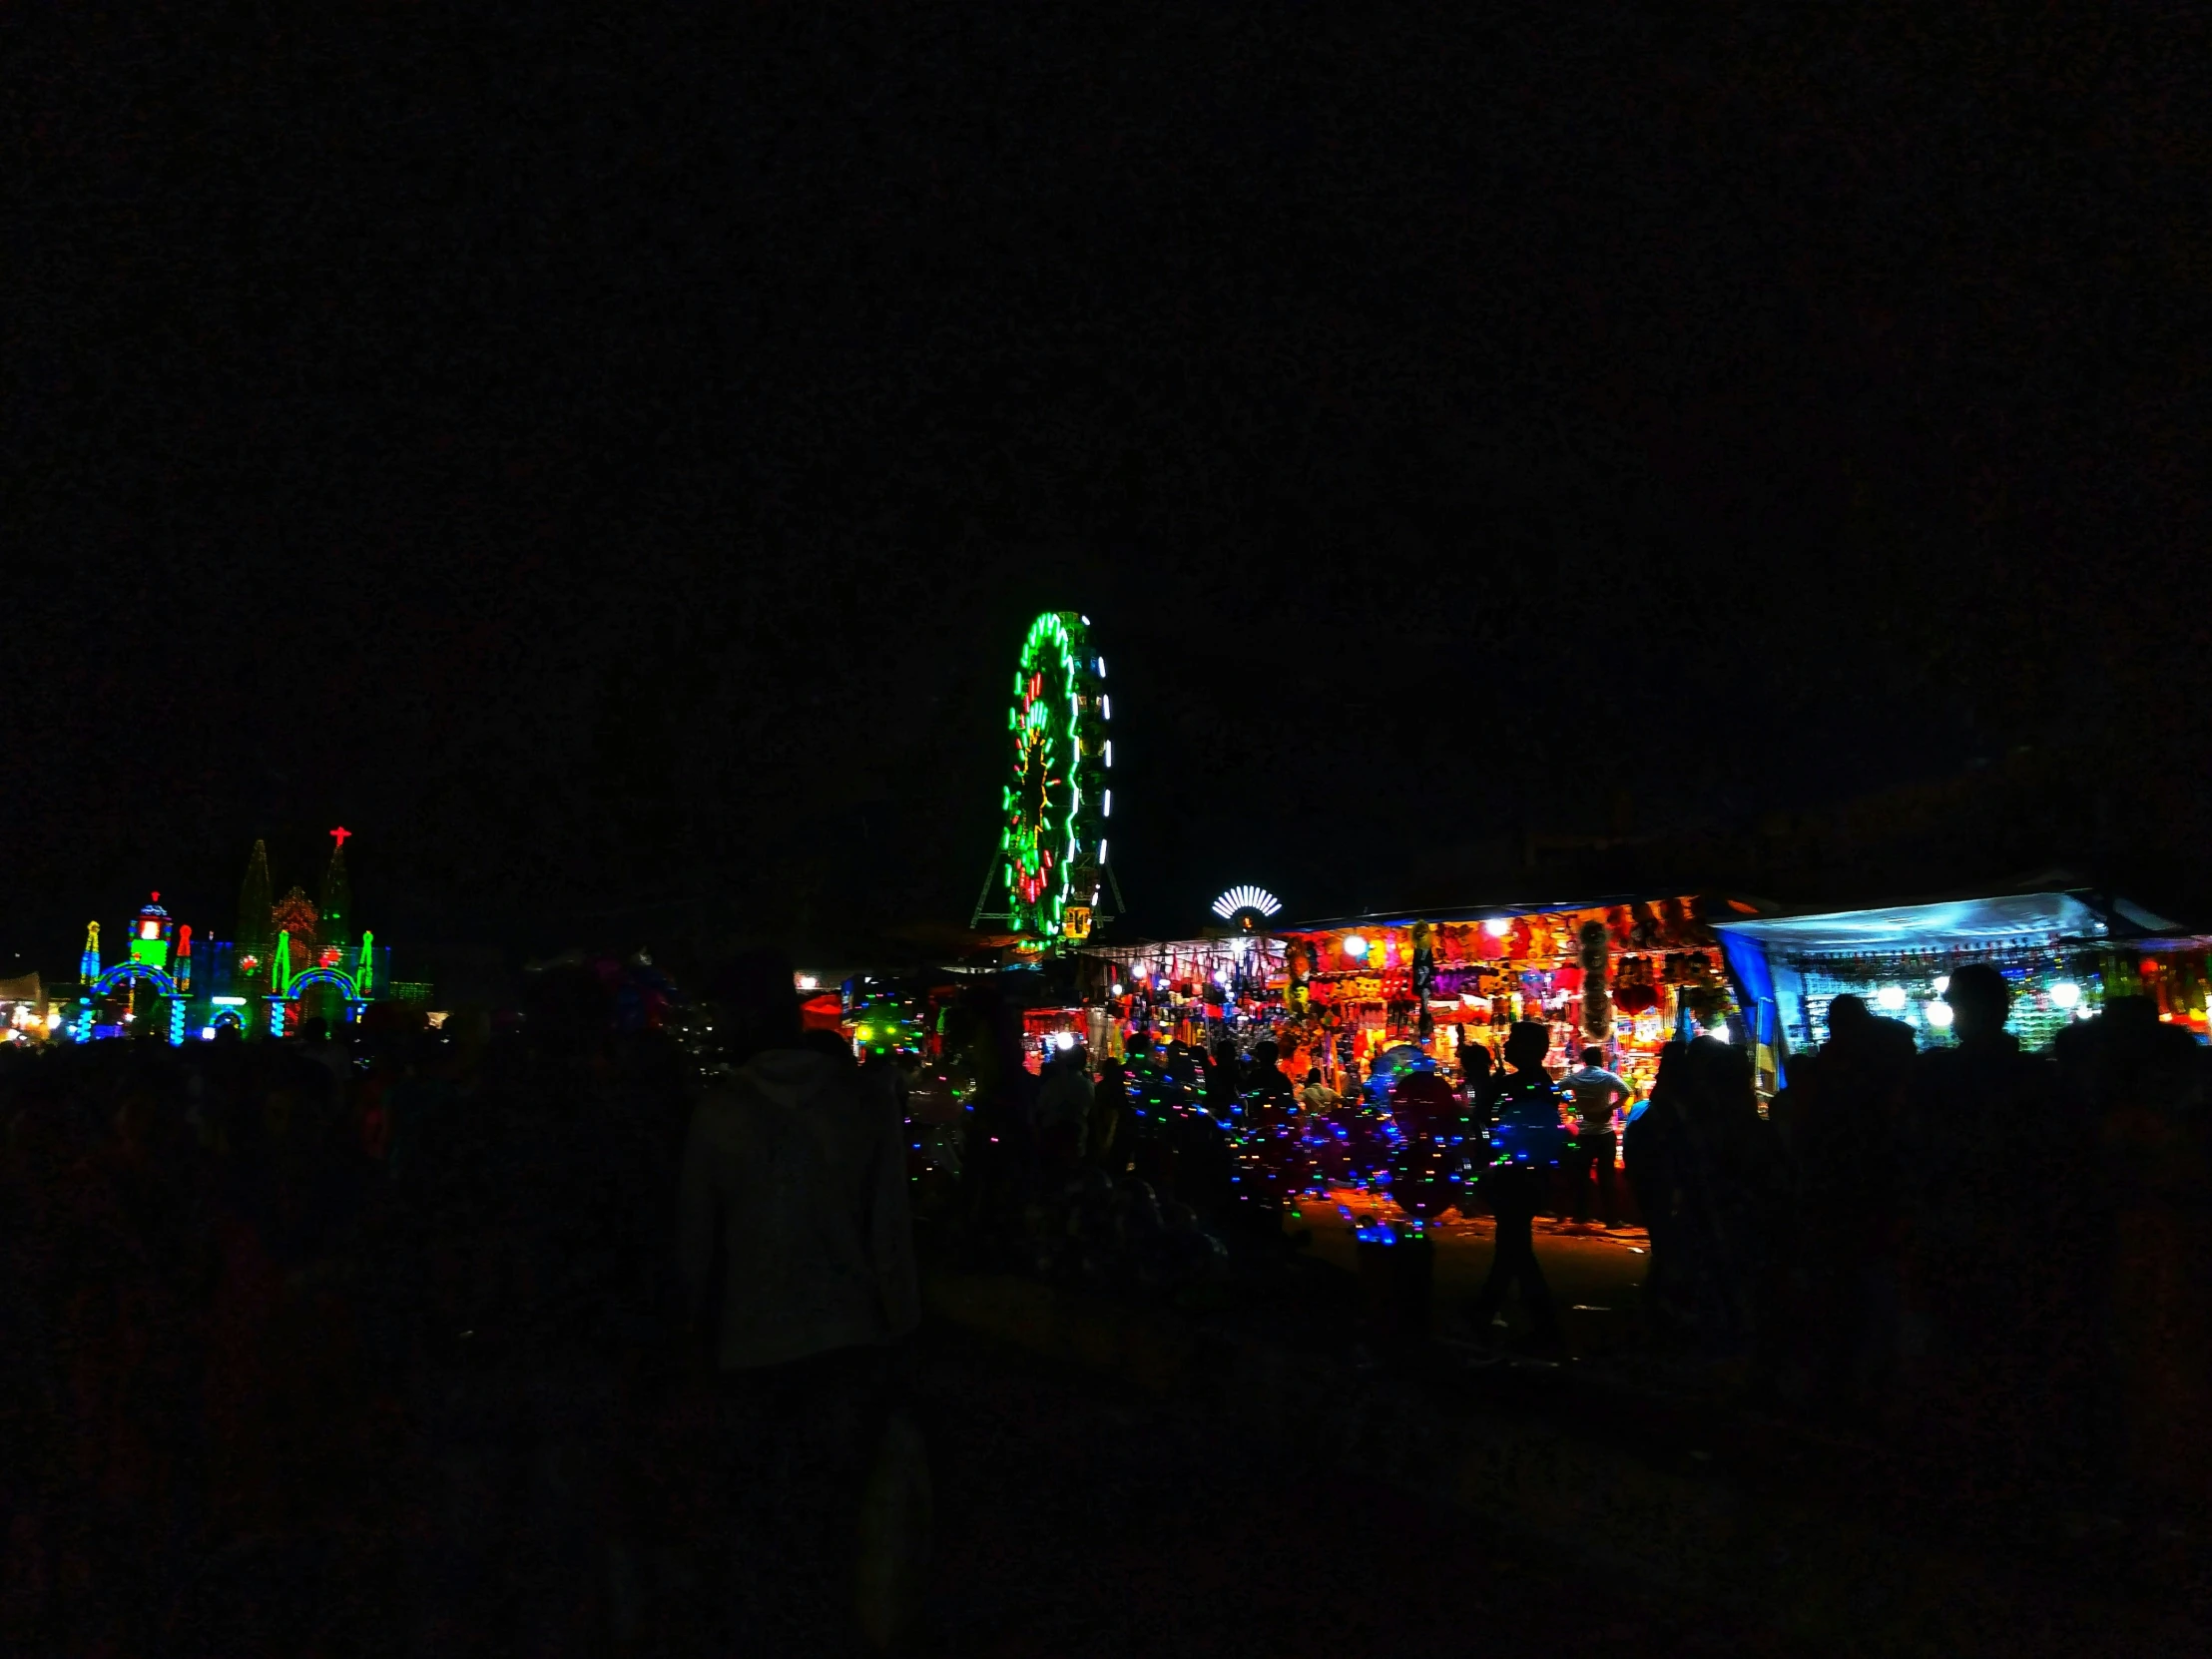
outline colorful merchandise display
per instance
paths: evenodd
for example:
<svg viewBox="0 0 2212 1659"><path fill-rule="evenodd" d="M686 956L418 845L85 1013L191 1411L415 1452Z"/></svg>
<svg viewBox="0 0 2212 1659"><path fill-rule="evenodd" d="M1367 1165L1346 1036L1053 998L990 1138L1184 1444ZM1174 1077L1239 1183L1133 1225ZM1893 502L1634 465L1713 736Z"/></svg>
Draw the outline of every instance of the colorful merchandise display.
<svg viewBox="0 0 2212 1659"><path fill-rule="evenodd" d="M1286 961L1280 1043L1310 1055L1336 1088L1388 1050L1405 1048L1457 1070L1467 1044L1485 1047L1496 1061L1507 1028L1519 1021L1541 1022L1552 1033L1547 1065L1556 1071L1571 1067L1585 1045L1605 1048L1608 1067L1647 1095L1664 1041L1678 1034L1708 1033L1729 1040L1757 1040L1762 1034L1746 1025L1711 916L1755 912L1742 900L1677 895L1415 917L1381 917L1295 928L1283 935ZM1772 1060L1761 1054L1761 1072L1772 1074Z"/></svg>
<svg viewBox="0 0 2212 1659"><path fill-rule="evenodd" d="M1142 1034L1159 1041L1207 1047L1227 1039L1243 1050L1285 1025L1291 972L1284 941L1256 932L1224 930L1200 938L1085 949L1085 1001L1102 1012L1101 1027L1110 1052L1119 1053L1127 1037Z"/></svg>

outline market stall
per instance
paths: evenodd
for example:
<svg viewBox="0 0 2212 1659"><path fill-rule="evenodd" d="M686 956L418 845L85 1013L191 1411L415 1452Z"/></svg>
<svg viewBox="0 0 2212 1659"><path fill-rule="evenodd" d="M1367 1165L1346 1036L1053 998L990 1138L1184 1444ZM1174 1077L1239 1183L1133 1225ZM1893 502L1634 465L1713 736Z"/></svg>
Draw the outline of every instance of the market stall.
<svg viewBox="0 0 2212 1659"><path fill-rule="evenodd" d="M1758 907L1740 899L1673 895L1348 919L1300 926L1282 932L1281 1042L1308 1054L1333 1080L1395 1045L1412 1044L1455 1066L1462 1046L1479 1043L1497 1057L1507 1028L1522 1019L1545 1024L1553 1036L1546 1064L1556 1071L1572 1066L1584 1045L1604 1047L1609 1066L1645 1096L1666 1039L1681 1033L1709 1033L1734 1041L1763 1035L1746 1021L1711 918L1756 915Z"/></svg>
<svg viewBox="0 0 2212 1659"><path fill-rule="evenodd" d="M1175 1041L1206 1049L1225 1039L1246 1050L1263 1038L1277 1036L1284 1023L1290 974L1284 940L1241 927L1224 927L1196 938L1088 948L1083 951L1085 999L1100 1015L1089 1039L1095 1057L1120 1056L1128 1038L1141 1033L1160 1043Z"/></svg>
<svg viewBox="0 0 2212 1659"><path fill-rule="evenodd" d="M1786 1045L1805 1051L1826 1039L1830 1004L1841 994L1860 996L1874 1012L1907 1023L1923 1048L1952 1042L1949 976L1966 963L1991 963L2003 972L2014 990L2009 1028L2029 1050L2043 1049L2069 1023L2094 1016L2115 995L2149 995L2166 1020L2205 1035L2205 941L2180 932L2174 923L2111 895L2076 889L1972 896L1861 910L1725 919L1717 925L1738 981L1769 986L1754 999L1768 1001Z"/></svg>

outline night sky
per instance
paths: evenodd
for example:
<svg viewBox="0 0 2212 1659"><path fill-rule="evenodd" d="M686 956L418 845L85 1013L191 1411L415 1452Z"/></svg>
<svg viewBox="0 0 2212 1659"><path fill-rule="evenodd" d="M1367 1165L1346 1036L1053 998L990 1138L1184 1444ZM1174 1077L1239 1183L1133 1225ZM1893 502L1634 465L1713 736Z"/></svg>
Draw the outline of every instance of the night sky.
<svg viewBox="0 0 2212 1659"><path fill-rule="evenodd" d="M2087 861L2184 899L2203 896L2208 723L2205 38L2179 7L1800 4L1461 8L1391 31L1371 6L1133 7L622 8L568 21L548 7L39 8L13 19L8 71L0 611L8 715L0 837L0 954L66 974L86 917L119 918L157 885L205 930L227 935L250 842L269 836L278 885L313 882L342 822L360 915L421 972L438 952L779 937L818 954L888 928L964 923L993 840L1006 678L1027 616L1063 605L1091 616L1116 693L1115 864L1141 921L1181 930L1231 881L1264 882L1306 915L1525 886L1519 836L1634 833L1656 876L1684 837L1768 834L1907 790L2007 776L2041 816L1964 863L1884 866L1909 885Z"/></svg>

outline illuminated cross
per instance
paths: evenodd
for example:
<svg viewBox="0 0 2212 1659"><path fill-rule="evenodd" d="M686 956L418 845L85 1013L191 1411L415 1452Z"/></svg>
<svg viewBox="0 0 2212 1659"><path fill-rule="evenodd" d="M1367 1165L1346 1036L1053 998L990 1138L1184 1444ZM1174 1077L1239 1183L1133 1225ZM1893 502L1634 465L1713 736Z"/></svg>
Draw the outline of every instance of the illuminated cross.
<svg viewBox="0 0 2212 1659"><path fill-rule="evenodd" d="M341 827L329 831L336 843L335 850L342 851L342 841L354 832Z"/></svg>

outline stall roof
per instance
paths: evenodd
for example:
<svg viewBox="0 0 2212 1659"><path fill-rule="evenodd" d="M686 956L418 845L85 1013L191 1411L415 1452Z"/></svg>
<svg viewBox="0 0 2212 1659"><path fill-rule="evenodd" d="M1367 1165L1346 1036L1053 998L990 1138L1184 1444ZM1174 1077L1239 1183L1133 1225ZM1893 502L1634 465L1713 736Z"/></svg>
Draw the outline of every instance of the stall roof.
<svg viewBox="0 0 2212 1659"><path fill-rule="evenodd" d="M1541 901L1510 901L1466 906L1379 912L1349 917L1271 923L1266 931L1279 935L1360 928L1410 927L1414 922L1457 923L1652 903L1686 897L1699 898L1747 917L1775 908L1770 903L1735 894L1701 894L1676 887L1606 895L1585 895Z"/></svg>
<svg viewBox="0 0 2212 1659"><path fill-rule="evenodd" d="M2079 889L1960 897L1859 910L1715 920L1714 927L1787 951L1809 953L1877 952L1948 945L1966 947L2028 937L2059 939L2127 938L2175 930L2177 925L2123 899Z"/></svg>

